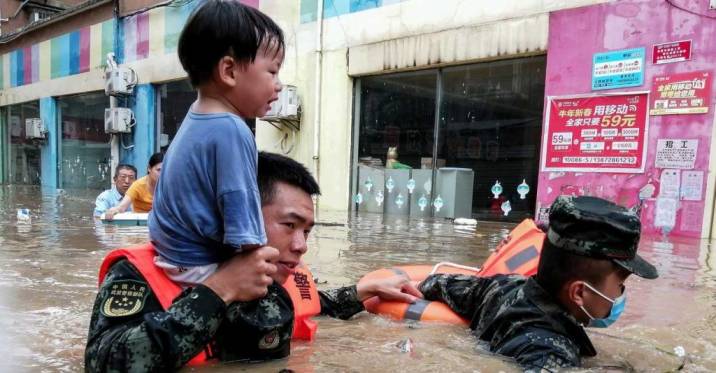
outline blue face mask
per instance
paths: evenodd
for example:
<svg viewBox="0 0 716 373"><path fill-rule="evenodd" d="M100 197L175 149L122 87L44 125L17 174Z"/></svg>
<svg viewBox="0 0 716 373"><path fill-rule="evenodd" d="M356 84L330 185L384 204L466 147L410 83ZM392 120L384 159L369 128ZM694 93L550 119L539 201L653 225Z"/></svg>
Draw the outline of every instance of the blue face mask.
<svg viewBox="0 0 716 373"><path fill-rule="evenodd" d="M601 293L589 284L585 282L585 285L591 290L611 303L612 305L609 315L605 318L596 319L582 306L580 306L582 310L590 319L590 321L587 326L590 327L605 328L611 325L618 319L625 309L626 295L624 287L622 285L622 294L617 298L613 300Z"/></svg>

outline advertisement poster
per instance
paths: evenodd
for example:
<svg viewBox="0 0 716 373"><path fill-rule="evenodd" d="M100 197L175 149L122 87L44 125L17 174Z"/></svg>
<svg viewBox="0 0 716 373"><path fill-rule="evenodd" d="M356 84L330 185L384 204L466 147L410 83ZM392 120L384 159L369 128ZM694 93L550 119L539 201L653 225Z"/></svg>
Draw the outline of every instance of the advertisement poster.
<svg viewBox="0 0 716 373"><path fill-rule="evenodd" d="M692 44L691 40L686 40L682 41L678 41L653 45L652 61L654 65L662 64L686 61L691 59Z"/></svg>
<svg viewBox="0 0 716 373"><path fill-rule="evenodd" d="M699 140L695 139L658 139L655 164L655 168L688 169L693 169L695 164Z"/></svg>
<svg viewBox="0 0 716 373"><path fill-rule="evenodd" d="M592 90L599 90L639 86L643 85L644 81L644 72L645 48L636 48L632 49L593 54L593 60L592 83Z"/></svg>
<svg viewBox="0 0 716 373"><path fill-rule="evenodd" d="M653 80L650 110L650 115L689 114L700 114L707 113L709 109L711 96L711 84L712 73L704 71L677 74L660 76L655 76Z"/></svg>
<svg viewBox="0 0 716 373"><path fill-rule="evenodd" d="M648 94L644 92L595 96L550 97L548 102L542 158L542 171L622 172L643 172L645 164L647 138L648 134L648 119L647 114Z"/></svg>

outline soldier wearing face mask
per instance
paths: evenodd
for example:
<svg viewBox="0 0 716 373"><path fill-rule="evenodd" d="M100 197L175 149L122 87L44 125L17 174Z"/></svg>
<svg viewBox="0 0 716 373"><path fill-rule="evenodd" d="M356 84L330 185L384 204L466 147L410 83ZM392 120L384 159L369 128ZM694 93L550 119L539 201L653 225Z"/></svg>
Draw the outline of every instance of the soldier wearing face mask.
<svg viewBox="0 0 716 373"><path fill-rule="evenodd" d="M659 277L656 268L637 255L641 226L639 218L627 209L600 198L559 196L550 209L550 223L543 246L537 274L529 278L516 275L500 275L484 278L461 275L434 275L427 278L419 287L427 300L444 301L457 313L471 321L470 326L477 338L488 343L492 352L512 357L527 371L553 371L563 367L580 367L582 356L596 356L596 351L583 327L607 327L617 320L625 308L626 296L625 280L632 274L648 279Z"/></svg>

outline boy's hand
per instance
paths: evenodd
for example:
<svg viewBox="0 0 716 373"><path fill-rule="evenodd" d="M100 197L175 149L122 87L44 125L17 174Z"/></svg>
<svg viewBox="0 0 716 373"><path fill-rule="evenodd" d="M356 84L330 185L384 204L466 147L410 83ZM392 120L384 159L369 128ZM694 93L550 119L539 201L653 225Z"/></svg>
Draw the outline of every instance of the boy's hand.
<svg viewBox="0 0 716 373"><path fill-rule="evenodd" d="M398 275L387 278L367 281L357 284L357 293L359 300L364 301L370 297L377 296L383 300L394 301L399 301L407 303L412 303L418 299L423 298L422 294L410 280L407 276Z"/></svg>
<svg viewBox="0 0 716 373"><path fill-rule="evenodd" d="M255 250L239 253L221 265L203 284L211 289L227 304L236 301L248 301L260 298L266 295L268 291L267 287L273 282L271 275L275 273L277 269L273 262L278 259L279 251L271 246L265 246Z"/></svg>

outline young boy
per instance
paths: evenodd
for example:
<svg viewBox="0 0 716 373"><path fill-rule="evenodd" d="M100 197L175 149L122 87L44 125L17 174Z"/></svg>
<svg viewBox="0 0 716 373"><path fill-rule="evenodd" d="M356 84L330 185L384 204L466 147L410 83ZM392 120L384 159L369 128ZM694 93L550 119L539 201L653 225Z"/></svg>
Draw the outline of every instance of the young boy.
<svg viewBox="0 0 716 373"><path fill-rule="evenodd" d="M625 280L632 274L648 279L658 278L657 269L637 254L641 228L640 220L633 212L600 198L559 196L550 207L549 224L536 275L530 278L514 275L499 275L484 278L460 275L432 275L419 286L426 300L442 300L460 315L471 320L470 326L477 338L488 343L490 351L512 357L527 371L550 372L566 367L581 367L581 356L596 356L596 351L583 327L607 327L617 320L625 307L626 295Z"/></svg>
<svg viewBox="0 0 716 373"><path fill-rule="evenodd" d="M282 88L278 75L284 56L284 42L282 30L267 16L258 10L231 0L208 0L193 12L182 31L178 45L179 58L198 94L165 156L162 173L154 198L154 206L148 221L150 236L158 254L155 263L175 281L184 285L201 283L216 270L218 264L238 253L265 245L267 240L264 230L257 180L257 152L255 140L244 119L264 116Z"/></svg>

